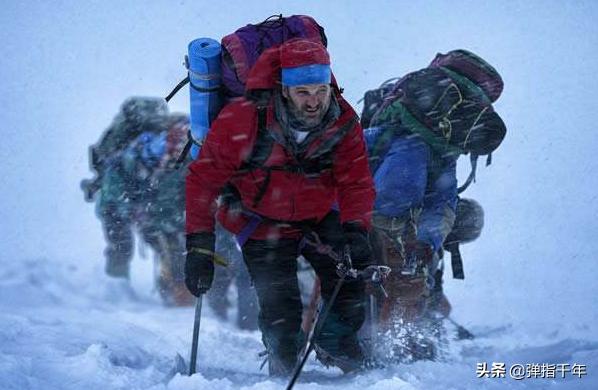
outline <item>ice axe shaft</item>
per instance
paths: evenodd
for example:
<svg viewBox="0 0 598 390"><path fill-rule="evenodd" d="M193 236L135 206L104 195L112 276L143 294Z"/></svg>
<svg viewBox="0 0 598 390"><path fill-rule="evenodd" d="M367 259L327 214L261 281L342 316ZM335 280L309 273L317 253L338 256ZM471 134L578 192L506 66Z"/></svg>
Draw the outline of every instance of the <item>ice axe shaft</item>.
<svg viewBox="0 0 598 390"><path fill-rule="evenodd" d="M464 340L466 339L471 340L475 338L475 335L458 323L453 319L451 317L447 317L447 320L454 325L457 329L458 339L460 340Z"/></svg>
<svg viewBox="0 0 598 390"><path fill-rule="evenodd" d="M202 303L202 299L203 295L199 295L196 300L195 313L192 343L189 372L189 376L193 375L196 371L197 356L198 348L198 339L200 326Z"/></svg>
<svg viewBox="0 0 598 390"><path fill-rule="evenodd" d="M328 315L345 280L342 276L337 282L335 288L329 301L323 310L322 315L315 319L314 324L314 329L309 338L305 347L305 350L301 360L300 360L293 373L293 375L289 383L286 388L286 390L291 390L302 371L303 368L310 354L314 347L315 340L316 340Z"/></svg>

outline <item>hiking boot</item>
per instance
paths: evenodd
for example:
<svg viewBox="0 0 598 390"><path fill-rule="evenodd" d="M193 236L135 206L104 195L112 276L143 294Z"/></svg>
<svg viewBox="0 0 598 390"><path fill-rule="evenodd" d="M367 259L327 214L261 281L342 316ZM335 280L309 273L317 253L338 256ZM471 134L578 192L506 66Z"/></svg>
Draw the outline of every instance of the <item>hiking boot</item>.
<svg viewBox="0 0 598 390"><path fill-rule="evenodd" d="M323 348L317 344L313 345L316 352L316 356L319 361L327 367L335 366L341 369L346 374L362 370L368 368L362 348L355 338L349 342L341 342L341 350L337 353L333 354Z"/></svg>
<svg viewBox="0 0 598 390"><path fill-rule="evenodd" d="M292 374L297 364L297 356L283 356L279 354L275 354L270 352L267 357L268 360L269 376L274 377L290 377Z"/></svg>
<svg viewBox="0 0 598 390"><path fill-rule="evenodd" d="M229 305L228 301L225 301L221 299L208 295L207 298L208 304L214 313L219 319L224 321L228 320L228 311Z"/></svg>
<svg viewBox="0 0 598 390"><path fill-rule="evenodd" d="M391 361L399 363L411 363L416 361L425 360L435 361L440 360L445 341L445 333L441 320L427 318L416 323L406 323L399 320L395 325L394 330L387 332L385 336L388 350L386 357Z"/></svg>
<svg viewBox="0 0 598 390"><path fill-rule="evenodd" d="M107 275L112 277L117 278L129 279L130 275L129 266L129 262L125 260L119 258L115 259L111 257L107 259L106 264L105 271Z"/></svg>
<svg viewBox="0 0 598 390"><path fill-rule="evenodd" d="M448 318L452 310L452 307L448 299L444 293L440 292L440 294L434 294L430 301L429 308L430 312L435 313L442 318Z"/></svg>
<svg viewBox="0 0 598 390"><path fill-rule="evenodd" d="M119 277L109 277L111 278L106 278L104 282L102 295L104 299L110 302L115 303L121 303L126 301L137 300L138 297L131 285L129 280L125 278Z"/></svg>

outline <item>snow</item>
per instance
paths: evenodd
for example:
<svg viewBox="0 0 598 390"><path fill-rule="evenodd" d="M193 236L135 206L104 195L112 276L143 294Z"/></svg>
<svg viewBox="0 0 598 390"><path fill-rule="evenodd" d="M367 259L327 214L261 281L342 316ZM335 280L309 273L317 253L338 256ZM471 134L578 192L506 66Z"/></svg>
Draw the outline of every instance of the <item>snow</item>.
<svg viewBox="0 0 598 390"><path fill-rule="evenodd" d="M0 304L0 388L5 389L256 389L281 389L285 381L270 379L259 367L258 353L263 349L257 332L237 331L232 324L219 322L209 310L204 308L200 333L198 366L199 373L191 377L175 373L176 355L180 354L188 363L193 317L192 308L166 308L160 306L158 297L151 289L150 275L137 268L137 291L133 292L101 274L99 269L86 269L77 264L41 259L29 262L5 263L0 274L0 290L3 298ZM313 390L328 389L420 389L441 388L452 389L475 388L519 388L522 383L507 379L477 379L474 374L477 362L501 361L510 364L525 362L558 362L583 363L588 365L588 377L581 378L526 380L525 388L586 388L596 381L591 369L598 363L598 341L564 338L553 328L545 326L531 334L527 331L507 325L491 328L472 326L471 330L480 337L472 341L453 342L444 361L393 366L361 374L343 376L338 369L326 370L311 358L296 388Z"/></svg>
<svg viewBox="0 0 598 390"><path fill-rule="evenodd" d="M0 69L2 117L0 219L0 389L281 389L285 384L260 372L258 354L262 349L259 333L236 330L232 324L220 322L205 308L200 335L199 373L191 377L172 374L177 353L188 361L194 310L165 308L152 290L152 263L136 256L131 289L103 276L103 236L90 204L85 204L77 183L88 175L87 149L107 126L121 101L131 95L166 95L184 76L182 61L188 41L201 36L220 37L238 27L278 13L313 15L326 29L335 74L345 90L346 99L356 105L363 92L392 77L426 66L436 53L462 47L478 53L496 67L505 79L505 90L495 107L507 124L508 133L491 166L478 170L478 181L465 194L479 201L485 209L486 223L481 238L463 248L466 281L446 280L446 291L454 307L453 318L480 336L473 341L452 341L445 361L395 366L343 377L338 370L327 370L311 359L295 389L503 389L598 389L598 301L596 297L598 206L596 195L598 135L595 124L598 58L597 3L589 1L568 2L378 1L229 2L225 4L172 1L41 2L32 0L3 4L0 16ZM477 362L587 364L588 376L547 379L476 378ZM188 95L182 92L171 103L171 110L187 111ZM468 162L462 161L458 172L462 181L468 173Z"/></svg>

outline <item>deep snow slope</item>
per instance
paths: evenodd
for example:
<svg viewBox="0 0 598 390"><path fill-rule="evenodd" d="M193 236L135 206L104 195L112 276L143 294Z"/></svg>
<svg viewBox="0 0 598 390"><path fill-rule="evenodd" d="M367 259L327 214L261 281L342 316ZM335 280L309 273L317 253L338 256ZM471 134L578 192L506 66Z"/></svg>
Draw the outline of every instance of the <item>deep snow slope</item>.
<svg viewBox="0 0 598 390"><path fill-rule="evenodd" d="M229 1L225 4L181 1L80 2L60 0L49 2L32 0L3 4L0 19L1 140L0 145L0 377L0 389L91 389L170 388L175 389L282 388L258 371L259 334L237 332L231 325L218 323L207 309L201 332L200 373L191 378L169 375L177 353L188 357L193 310L163 308L151 290L151 262L135 258L132 295L102 275L102 232L91 205L84 203L77 183L88 175L87 147L96 141L124 99L131 95L164 96L185 74L181 64L188 41L201 36L220 37L249 22L257 22L275 13L313 15L326 29L335 74L345 90L345 97L356 106L364 91L389 78L426 66L436 53L461 48L472 50L492 63L504 77L505 90L495 107L507 123L508 133L491 166L478 170L478 181L465 193L485 206L486 224L481 238L463 248L466 281L446 280L446 291L454 306L453 317L480 335L475 341L452 343L446 362L393 367L353 377L340 377L335 370L326 371L313 361L298 388L444 389L483 388L597 388L598 301L595 297L598 244L597 158L598 136L595 124L598 58L594 50L598 45L598 3L590 1L564 2L387 1L265 2ZM563 380L476 378L477 362L516 364L587 364L588 376ZM187 111L187 95L184 91L171 102L172 110ZM469 173L466 160L458 168L462 180Z"/></svg>
<svg viewBox="0 0 598 390"><path fill-rule="evenodd" d="M269 379L265 372L259 370L258 354L262 349L258 332L237 331L231 324L216 320L209 309L204 309L199 340L198 373L191 377L176 373L178 353L188 362L193 316L192 308L166 308L161 306L151 286L151 264L138 260L136 278L131 289L102 276L92 274L76 264L61 261L36 260L11 263L3 262L0 273L0 293L3 298L0 307L0 389L90 390L129 389L284 389L285 382ZM598 341L568 337L559 333L557 324L548 324L532 334L509 324L498 324L494 327L472 326L471 330L479 337L471 341L451 341L444 361L392 366L360 374L344 376L336 369L326 370L314 360L309 361L296 389L402 389L555 388L590 389L598 384L597 376L592 369L598 362ZM476 378L476 365L482 362L504 362L508 367L517 363L582 363L587 365L588 375L579 378L569 373L566 378L544 379Z"/></svg>

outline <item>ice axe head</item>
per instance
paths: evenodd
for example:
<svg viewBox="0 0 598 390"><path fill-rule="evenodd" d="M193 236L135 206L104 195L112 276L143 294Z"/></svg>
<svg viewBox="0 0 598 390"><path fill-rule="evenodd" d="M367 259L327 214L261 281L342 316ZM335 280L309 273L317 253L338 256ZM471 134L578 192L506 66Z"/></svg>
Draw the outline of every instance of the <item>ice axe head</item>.
<svg viewBox="0 0 598 390"><path fill-rule="evenodd" d="M189 371L189 367L184 358L178 353L177 353L173 360L172 367L163 379L162 382L166 384L175 376L178 374L184 376L188 375Z"/></svg>
<svg viewBox="0 0 598 390"><path fill-rule="evenodd" d="M387 266L371 265L360 272L359 277L367 283L373 286L377 289L387 298L388 296L383 286L384 281L386 280L391 271L391 268Z"/></svg>

